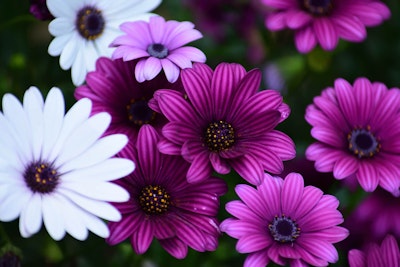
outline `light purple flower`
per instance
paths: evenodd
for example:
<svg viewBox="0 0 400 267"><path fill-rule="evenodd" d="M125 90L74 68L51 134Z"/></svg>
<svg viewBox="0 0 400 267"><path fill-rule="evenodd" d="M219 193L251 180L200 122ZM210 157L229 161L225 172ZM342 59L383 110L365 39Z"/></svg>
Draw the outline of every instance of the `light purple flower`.
<svg viewBox="0 0 400 267"><path fill-rule="evenodd" d="M158 102L159 108L169 121L163 128L162 132L165 138L159 145L160 150L167 154L180 154L191 163L187 178L189 182L202 181L212 174L212 169L221 174L228 174L231 167L248 182L256 185L260 183L264 177L264 170L273 173L280 173L283 169L282 160L292 159L295 155L294 143L287 135L274 129L280 122L287 118L290 112L289 107L282 102L282 97L277 91L269 90L258 92L261 78L261 71L255 69L248 72L239 64L220 63L214 71L206 64L196 63L193 68L183 70L181 76L183 85L187 95L171 90L158 90L154 95L155 102Z"/></svg>
<svg viewBox="0 0 400 267"><path fill-rule="evenodd" d="M326 266L330 263L338 262L338 253L333 244L343 240L348 236L348 230L337 225L343 222L343 216L338 210L339 201L332 195L324 195L321 190L313 186L304 186L303 177L297 173L289 173L285 179L278 177L273 177L267 174L263 182L256 189L248 185L237 185L235 190L241 200L234 200L226 204L226 210L236 218L225 219L220 226L221 231L238 240L236 250L240 253L249 253L244 263L244 267L264 267L271 261L279 265L304 266L308 264L315 266Z"/></svg>
<svg viewBox="0 0 400 267"><path fill-rule="evenodd" d="M126 134L131 142L135 143L140 127L145 124L150 124L157 130L161 130L161 128L167 121L164 116L154 111L149 107L148 102L152 98L155 91L162 88L169 88L184 91L180 79L173 84L168 82L163 74L158 75L151 80L139 84L134 77L134 69L138 60L125 62L121 59L113 60L103 57L96 61L96 70L89 73L86 78L87 84L76 88L74 94L76 99L88 98L92 100L93 105L92 114L96 114L105 111L112 115L112 120L110 125L105 134L122 133Z"/></svg>
<svg viewBox="0 0 400 267"><path fill-rule="evenodd" d="M125 61L129 61L135 59L140 59L135 68L135 77L140 82L153 79L162 69L168 81L172 83L178 79L181 69L192 67L192 62L206 62L205 54L197 48L183 45L196 40L202 38L202 34L198 30L194 29L194 24L190 22L166 21L162 16L152 16L148 22L143 21L127 22L121 24L120 29L127 34L118 37L111 43L111 47L117 47L112 55L113 59L121 58Z"/></svg>
<svg viewBox="0 0 400 267"><path fill-rule="evenodd" d="M273 9L266 17L265 24L268 29L272 31L279 31L287 28L295 31L295 43L299 52L304 53L309 53L318 43L325 50L333 50L337 45L340 38L352 42L361 42L367 37L366 27L372 27L380 24L389 18L391 14L389 8L382 2L378 0L261 0L266 6Z"/></svg>
<svg viewBox="0 0 400 267"><path fill-rule="evenodd" d="M314 103L307 107L305 118L312 126L311 134L317 141L309 146L306 151L306 157L315 162L316 169L321 172L333 172L335 179L356 178L363 189L368 192L374 191L378 185L396 196L400 196L400 90L396 88L388 89L384 84L376 82L372 84L367 78L357 78L353 85L343 79L339 78L335 80L334 87L325 89L320 96L314 97Z"/></svg>
<svg viewBox="0 0 400 267"><path fill-rule="evenodd" d="M116 182L130 193L130 199L124 203L115 203L115 207L122 213L122 220L117 223L109 223L111 235L106 241L112 245L122 242L129 237L134 251L139 254L146 252L155 237L164 249L173 256L180 259L185 258L188 251L188 246L199 252L212 251L217 248L218 238L220 234L216 217L219 207L219 196L227 191L226 183L219 178L211 177L205 182L190 185L186 180L186 175L189 165L182 157L162 154L157 150L157 143L160 137L151 125L143 125L139 131L137 142L134 148L130 143L130 149L122 151L119 156L133 160L138 168L130 175Z"/></svg>
<svg viewBox="0 0 400 267"><path fill-rule="evenodd" d="M348 257L350 267L379 267L383 266L398 267L400 266L400 252L399 247L395 238L388 234L379 247L379 245L375 243L369 243L363 251L356 249L349 250Z"/></svg>

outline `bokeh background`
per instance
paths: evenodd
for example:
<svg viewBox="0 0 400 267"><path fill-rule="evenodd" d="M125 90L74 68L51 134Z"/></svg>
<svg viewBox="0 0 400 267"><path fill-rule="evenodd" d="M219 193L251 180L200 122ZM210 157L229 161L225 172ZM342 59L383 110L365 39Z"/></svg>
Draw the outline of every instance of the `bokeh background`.
<svg viewBox="0 0 400 267"><path fill-rule="evenodd" d="M263 73L264 77L261 88L279 90L291 108L291 116L277 128L289 135L296 143L297 158L285 163L286 167L285 173L295 171L303 174L306 183L319 187L326 193L333 194L341 200L340 209L346 219L351 212L367 194L356 187L350 187L335 180L331 174L321 174L314 171L312 163L304 159L305 148L313 141L310 135L310 127L304 119L305 108L325 88L333 85L335 79L341 77L352 83L358 77L364 76L373 81L383 82L389 87L400 87L400 0L385 0L392 13L391 18L378 27L367 29L367 39L361 43L352 43L341 41L335 51L327 52L317 48L308 54L299 54L294 46L292 31L270 32L264 27L264 16L266 9L256 0L164 0L154 13L164 16L167 20L192 21L203 34L205 38L192 43L207 55L207 64L213 68L221 62L236 62L241 64L248 70L258 67ZM0 224L0 246L6 242L5 233L12 243L23 252L22 266L60 266L64 267L115 266L167 267L174 266L225 267L242 266L246 255L238 254L235 250L235 240L225 235L221 237L218 249L214 252L201 253L190 250L186 259L182 260L175 259L162 249L156 240L145 255L134 254L128 241L116 246L108 246L103 239L90 234L88 240L81 242L67 236L61 241L53 241L44 230L28 239L20 238L17 221ZM73 93L75 87L71 82L70 71L63 71L59 66L57 57L51 57L47 52L47 48L52 38L47 29L49 21L39 21L29 14L29 0L0 0L0 96L11 92L21 99L26 89L33 85L39 87L45 94L53 85L63 90L68 109L74 102ZM237 198L234 192L234 185L244 181L233 173L223 177L228 181L229 192L222 197L219 218L223 220L229 216L224 210L225 203ZM347 249L360 245L361 241L358 236L350 236L348 239L336 245L340 254L340 261L332 266L347 266Z"/></svg>

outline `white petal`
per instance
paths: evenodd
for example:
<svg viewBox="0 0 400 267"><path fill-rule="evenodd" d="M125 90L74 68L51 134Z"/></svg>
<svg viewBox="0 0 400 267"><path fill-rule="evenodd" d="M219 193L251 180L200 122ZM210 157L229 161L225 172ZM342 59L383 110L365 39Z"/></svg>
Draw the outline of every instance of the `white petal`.
<svg viewBox="0 0 400 267"><path fill-rule="evenodd" d="M104 221L93 215L92 214L81 211L80 212L80 216L89 230L95 234L103 238L107 238L109 235L109 230L107 226L104 222Z"/></svg>
<svg viewBox="0 0 400 267"><path fill-rule="evenodd" d="M61 240L65 235L64 215L63 214L65 205L60 199L60 197L56 194L49 196L45 195L42 202L43 220L45 226L50 236L55 240Z"/></svg>
<svg viewBox="0 0 400 267"><path fill-rule="evenodd" d="M3 187L8 190L8 194L1 198L0 213L0 221L6 222L11 221L15 219L20 215L22 210L26 205L30 198L32 194L28 191L22 189L17 186L13 185L4 185Z"/></svg>
<svg viewBox="0 0 400 267"><path fill-rule="evenodd" d="M109 125L111 121L111 116L107 113L103 112L95 115L91 117L73 131L71 132L69 137L65 141L63 149L56 161L55 166L61 166L66 162L86 151L88 149L98 140L105 131Z"/></svg>
<svg viewBox="0 0 400 267"><path fill-rule="evenodd" d="M76 60L80 48L83 42L81 37L76 33L74 32L71 37L67 44L66 44L62 50L59 61L60 65L63 70L65 70L69 69L73 65Z"/></svg>
<svg viewBox="0 0 400 267"><path fill-rule="evenodd" d="M87 72L84 54L85 52L84 48L85 44L84 42L78 42L78 46L76 52L76 56L72 65L71 72L72 81L75 86L77 86L82 85L85 80L85 79Z"/></svg>
<svg viewBox="0 0 400 267"><path fill-rule="evenodd" d="M86 67L87 72L90 72L95 70L95 64L97 60L99 57L97 50L94 45L94 42L90 41L89 41L85 43L84 55L84 59Z"/></svg>
<svg viewBox="0 0 400 267"><path fill-rule="evenodd" d="M21 213L20 220L23 224L25 229L29 236L34 234L38 232L40 229L42 225L42 198L41 194L35 193L26 204Z"/></svg>
<svg viewBox="0 0 400 267"><path fill-rule="evenodd" d="M94 165L114 156L117 153L128 143L128 139L125 135L121 134L113 134L115 135L110 135L97 140L93 145L80 155L66 162L66 163L59 167L59 172L64 173L75 169L79 169L87 167Z"/></svg>
<svg viewBox="0 0 400 267"><path fill-rule="evenodd" d="M78 240L82 240L81 241L85 240L88 236L88 232L87 227L83 219L81 214L83 213L79 207L74 206L74 204L69 200L64 198L65 203L64 208L65 208L63 212L64 214L64 218L65 228L68 233L73 237Z"/></svg>
<svg viewBox="0 0 400 267"><path fill-rule="evenodd" d="M59 191L61 193L67 198L78 206L86 211L91 213L94 215L110 221L118 221L121 219L121 215L119 211L113 206L107 202L90 199L83 196L72 191L60 188Z"/></svg>
<svg viewBox="0 0 400 267"><path fill-rule="evenodd" d="M76 13L76 10L80 1L76 0L61 1L55 0L47 0L46 2L49 10L51 14L55 17L63 17L61 16L70 17L75 17Z"/></svg>
<svg viewBox="0 0 400 267"><path fill-rule="evenodd" d="M60 186L60 188L64 188L75 192L81 194L86 197L96 199L94 200L99 200L113 202L125 202L130 198L129 193L125 189L120 186L110 182L106 182L98 183L94 184L90 182L64 182L58 186Z"/></svg>
<svg viewBox="0 0 400 267"><path fill-rule="evenodd" d="M134 170L135 166L133 162L129 159L117 158L110 158L95 165L85 168L72 170L62 174L62 180L68 182L78 182L80 181L89 182L112 181L126 176ZM64 170L63 166L59 170L61 174Z"/></svg>
<svg viewBox="0 0 400 267"><path fill-rule="evenodd" d="M72 37L74 36L74 33L70 33L72 34L68 34L60 36L55 37L51 42L48 48L48 53L52 56L59 56L62 52L64 48Z"/></svg>
<svg viewBox="0 0 400 267"><path fill-rule="evenodd" d="M44 141L42 149L42 157L47 159L52 149L57 141L63 124L65 112L65 107L64 98L62 93L60 89L53 87L49 92L46 99L44 106Z"/></svg>
<svg viewBox="0 0 400 267"><path fill-rule="evenodd" d="M62 17L58 17L60 18L56 18L49 23L48 28L49 32L54 36L61 36L69 33L75 30L75 26L72 19L70 18Z"/></svg>

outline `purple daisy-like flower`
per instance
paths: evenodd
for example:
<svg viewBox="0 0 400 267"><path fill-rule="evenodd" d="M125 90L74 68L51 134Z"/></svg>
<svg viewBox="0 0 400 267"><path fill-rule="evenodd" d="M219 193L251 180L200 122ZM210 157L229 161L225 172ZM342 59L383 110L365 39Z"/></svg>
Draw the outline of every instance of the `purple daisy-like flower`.
<svg viewBox="0 0 400 267"><path fill-rule="evenodd" d="M238 240L236 250L240 253L249 253L244 263L244 267L264 267L271 261L283 266L288 263L292 266L305 266L309 264L313 266L324 266L338 261L338 253L333 244L343 240L348 236L348 230L338 225L343 222L343 216L338 210L339 201L333 196L324 194L320 189L313 186L304 186L303 177L297 173L290 173L283 179L279 177L273 177L267 174L263 182L256 189L248 185L237 185L235 190L241 200L234 200L226 204L226 210L236 218L225 219L220 226L221 231Z"/></svg>
<svg viewBox="0 0 400 267"><path fill-rule="evenodd" d="M352 42L361 42L367 37L366 27L371 27L379 25L391 15L389 8L383 2L376 0L261 0L265 5L273 10L266 15L265 26L272 31L279 31L287 28L295 31L295 43L299 52L304 53L309 53L318 43L325 50L333 50L337 45L340 38Z"/></svg>
<svg viewBox="0 0 400 267"><path fill-rule="evenodd" d="M333 172L333 176L337 179L356 178L363 189L368 192L374 191L378 185L396 196L400 196L400 89L396 88L388 89L384 84L377 82L372 83L366 78L357 78L353 85L341 78L335 80L334 87L325 89L320 96L314 97L314 103L307 107L305 118L312 127L311 134L317 141L309 146L306 151L306 157L310 160L315 161L315 168L321 172Z"/></svg>
<svg viewBox="0 0 400 267"><path fill-rule="evenodd" d="M400 252L399 247L395 238L389 234L382 242L380 246L375 243L369 243L363 251L356 249L349 250L348 257L350 267L384 267L382 266L399 267L400 265Z"/></svg>
<svg viewBox="0 0 400 267"><path fill-rule="evenodd" d="M135 80L133 73L137 61L133 61L125 62L120 59L114 60L104 57L96 61L96 70L89 73L86 78L87 84L76 88L74 95L76 99L88 98L92 100L93 105L92 114L96 114L105 111L113 117L110 125L105 134L122 133L126 134L131 142L135 142L140 127L145 124L151 124L156 130L161 130L161 128L167 121L163 115L156 112L151 109L148 104L149 100L153 97L153 93L160 88L169 88L184 91L179 78L175 83L169 83L166 79L164 75L158 75L151 80L140 83Z"/></svg>
<svg viewBox="0 0 400 267"><path fill-rule="evenodd" d="M32 0L28 1L30 2L29 12L36 18L40 20L50 20L54 19L53 15L52 15L47 7L46 2L46 0Z"/></svg>
<svg viewBox="0 0 400 267"><path fill-rule="evenodd" d="M187 96L182 93L170 90L158 90L154 95L155 102L157 102L160 110L169 121L163 128L162 132L165 138L159 145L160 150L167 154L181 154L191 165L187 177L189 182L202 181L212 174L212 169L221 174L229 173L231 167L248 182L252 184L259 184L264 177L264 170L273 173L280 173L283 169L283 160L292 159L295 155L294 143L287 135L273 128L290 114L290 108L282 102L282 97L277 91L271 90L258 91L261 78L261 71L256 69L248 72L239 64L220 63L214 71L206 64L196 63L193 68L183 70L181 74L182 82Z"/></svg>
<svg viewBox="0 0 400 267"><path fill-rule="evenodd" d="M121 58L125 61L129 61L135 59L140 59L135 68L135 77L140 82L153 79L159 73L163 70L169 82L174 82L178 79L181 69L192 67L192 62L205 62L206 58L205 54L197 48L189 46L184 46L188 43L196 40L202 38L202 34L198 30L194 29L194 24L190 22L166 21L162 16L152 16L148 22L143 21L127 22L121 24L120 29L127 34L118 37L111 43L111 47L117 47L112 55L113 59Z"/></svg>
<svg viewBox="0 0 400 267"><path fill-rule="evenodd" d="M216 250L218 242L218 238L220 234L216 217L219 207L219 196L227 191L226 183L219 178L211 177L205 182L190 185L186 180L186 175L189 165L182 157L162 154L157 150L157 143L160 137L151 125L144 125L139 131L136 146L130 146L130 150L123 150L119 156L135 161L137 167L136 171L124 178L117 181L119 185L125 188L130 194L130 199L124 203L115 203L115 207L122 213L122 219L117 223L110 223L109 228L111 233L107 241L111 245L118 244L129 237L134 251L139 254L145 253L155 237L164 249L173 256L180 259L185 258L188 251L188 246L199 252Z"/></svg>

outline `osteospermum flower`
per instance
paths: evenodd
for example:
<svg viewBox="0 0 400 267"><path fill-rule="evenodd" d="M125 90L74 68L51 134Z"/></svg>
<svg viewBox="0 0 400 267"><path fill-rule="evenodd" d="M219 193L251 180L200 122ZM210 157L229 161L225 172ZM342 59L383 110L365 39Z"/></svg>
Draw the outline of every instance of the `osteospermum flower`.
<svg viewBox="0 0 400 267"><path fill-rule="evenodd" d="M108 126L111 119L109 114L103 113L90 117L91 103L87 98L79 101L64 115L64 100L61 92L57 87L50 90L45 101L37 88L31 87L24 95L23 106L11 93L3 96L3 113L0 113L0 184L0 220L7 222L19 218L19 227L22 237L29 237L39 231L43 222L50 236L56 240L62 239L66 232L78 240L85 240L89 230L101 237L107 238L110 232L102 219L117 221L121 219L120 212L107 201L118 202L127 201L129 194L121 187L111 182L132 172L134 168L133 161L126 159L113 158L127 143L127 137L121 134L100 138Z"/></svg>
<svg viewBox="0 0 400 267"><path fill-rule="evenodd" d="M363 251L356 249L349 250L348 257L350 267L378 267L383 266L400 267L400 252L399 247L395 238L388 234L382 242L380 246L375 243L369 243Z"/></svg>
<svg viewBox="0 0 400 267"><path fill-rule="evenodd" d="M325 50L333 50L337 45L340 38L352 42L362 42L367 36L366 27L370 27L377 26L390 17L390 11L384 3L378 0L275 0L261 0L265 5L273 10L267 14L265 22L267 28L272 31L278 31L288 28L295 31L295 43L299 52L308 53L318 44Z"/></svg>
<svg viewBox="0 0 400 267"><path fill-rule="evenodd" d="M321 172L333 172L335 179L356 178L363 189L368 192L374 191L378 185L396 196L400 196L400 127L400 108L400 90L396 88L388 89L383 83L371 83L367 78L357 78L353 85L340 78L335 80L334 87L325 89L321 95L314 98L314 103L307 107L305 118L312 126L311 135L319 141L310 145L306 151L306 158L315 161L315 168Z"/></svg>
<svg viewBox="0 0 400 267"><path fill-rule="evenodd" d="M263 178L264 170L274 173L280 173L283 168L282 160L287 160L293 158L295 154L294 143L287 135L274 129L277 124L285 119L290 112L289 107L282 102L282 97L277 91L271 90L258 91L262 74L258 69L247 72L241 65L224 63L219 64L214 71L205 64L197 63L190 69L183 69L181 76L187 95L171 90L157 90L153 96L161 111L169 121L163 128L162 132L165 138L159 145L160 150L168 154L180 154L191 163L187 178L191 182L202 181L208 177L213 170L221 174L229 174L231 166L247 181L253 184L259 184Z"/></svg>
<svg viewBox="0 0 400 267"><path fill-rule="evenodd" d="M71 68L72 82L77 86L82 84L88 71L94 71L96 59L102 56L110 57L114 49L109 47L110 43L114 39L120 34L119 25L125 21L146 20L154 14L148 12L153 10L160 4L161 0L141 0L135 1L117 0L113 1L105 0L92 0L70 1L47 0L47 4L48 8L55 19L50 22L49 27L50 33L55 37L48 47L49 54L53 56L60 56L60 65L62 69L66 70Z"/></svg>
<svg viewBox="0 0 400 267"><path fill-rule="evenodd" d="M145 125L140 129L136 146L129 146L130 150L121 151L119 156L131 159L137 163L137 169L130 175L116 182L123 187L130 193L130 198L127 202L114 204L122 214L123 218L118 222L110 222L109 226L111 234L107 241L111 246L130 238L133 250L139 254L146 252L155 237L164 249L173 256L180 259L185 258L188 251L188 246L199 252L216 250L218 242L219 230L216 218L219 206L219 201L218 197L228 190L223 180L211 176L207 181L193 185L186 182L186 175L189 165L182 157L166 155L159 152L156 145L160 138L153 126Z"/></svg>
<svg viewBox="0 0 400 267"><path fill-rule="evenodd" d="M226 204L226 210L236 218L225 219L220 226L221 231L238 240L236 250L241 253L249 253L243 267L265 267L271 260L279 265L304 266L308 264L315 266L324 266L338 261L338 253L332 244L341 241L347 237L348 231L344 228L337 225L343 222L342 214L337 210L339 202L336 198L330 195L324 195L321 190L313 186L304 186L302 175L295 173L289 173L285 179L278 177L273 177L267 174L262 184L256 189L248 185L237 185L235 190L241 200L234 200Z"/></svg>
<svg viewBox="0 0 400 267"><path fill-rule="evenodd" d="M153 79L162 69L168 81L172 83L178 79L181 69L192 67L192 62L206 62L205 54L197 48L189 46L184 46L188 43L196 40L202 38L202 34L198 30L194 29L194 24L190 22L166 21L162 16L152 16L148 22L142 21L129 22L123 23L120 28L127 34L117 37L110 46L117 47L112 56L114 59L121 58L125 61L136 59L140 59L135 68L135 78L140 82Z"/></svg>
<svg viewBox="0 0 400 267"><path fill-rule="evenodd" d="M102 56L96 63L96 70L87 74L86 84L76 88L74 95L76 99L87 98L91 99L93 104L92 113L95 114L106 111L112 116L112 121L105 134L122 133L126 134L131 142L135 142L140 127L145 124L150 124L159 131L167 121L164 116L154 111L149 107L148 103L157 89L164 88L169 88L183 91L180 80L173 84L170 83L166 80L164 75L159 75L150 81L146 81L142 83L137 82L133 75L135 66L137 61L129 61L125 62L121 59L113 60Z"/></svg>

